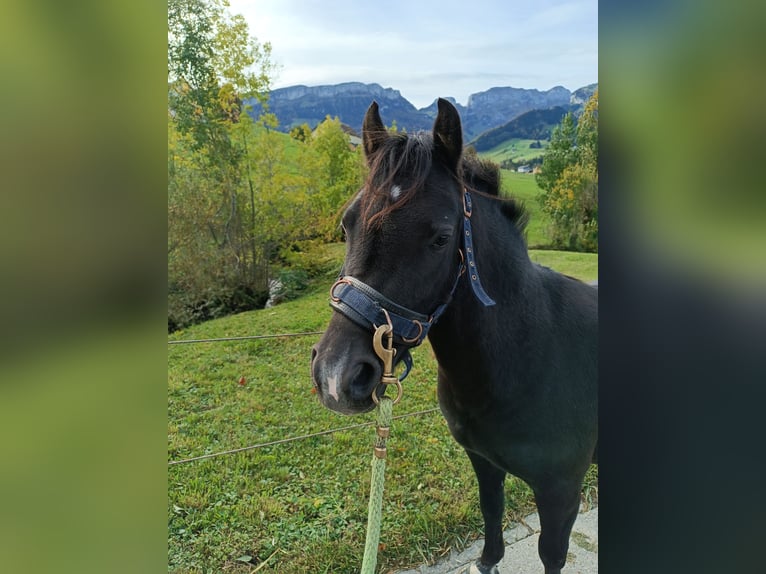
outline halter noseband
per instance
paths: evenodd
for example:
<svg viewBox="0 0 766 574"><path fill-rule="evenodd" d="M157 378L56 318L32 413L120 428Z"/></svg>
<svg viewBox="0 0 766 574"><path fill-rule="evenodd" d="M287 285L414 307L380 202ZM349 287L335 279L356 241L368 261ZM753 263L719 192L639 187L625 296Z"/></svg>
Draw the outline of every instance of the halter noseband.
<svg viewBox="0 0 766 574"><path fill-rule="evenodd" d="M464 189L463 198L463 226L462 247L458 251L461 261L449 297L428 316L397 304L363 282L351 276L341 276L330 289L330 306L361 327L375 331L379 325L388 324L392 326L394 342L413 348L420 345L427 335L430 329L439 319L450 303L462 275L468 271L472 291L478 300L485 306L495 305L495 301L491 299L481 285L475 260L470 219L472 212L472 204L469 192ZM412 359L408 351L401 359L405 364L405 371L400 377L400 382L408 375L412 365Z"/></svg>

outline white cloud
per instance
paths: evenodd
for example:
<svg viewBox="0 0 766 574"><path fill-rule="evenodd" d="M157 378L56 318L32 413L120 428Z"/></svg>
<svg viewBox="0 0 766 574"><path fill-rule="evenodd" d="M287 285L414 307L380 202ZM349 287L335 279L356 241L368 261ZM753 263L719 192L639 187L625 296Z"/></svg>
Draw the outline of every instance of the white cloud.
<svg viewBox="0 0 766 574"><path fill-rule="evenodd" d="M274 59L282 68L273 86L332 84L347 81L375 82L398 90L417 107L427 106L438 96L452 96L464 104L470 94L498 86L546 89L561 84L572 90L597 80L597 0L579 0L575 2L539 2L535 4L504 1L439 2L391 0L380 8L349 0L311 2L307 0L230 0L232 12L244 14L257 40L272 42Z"/></svg>

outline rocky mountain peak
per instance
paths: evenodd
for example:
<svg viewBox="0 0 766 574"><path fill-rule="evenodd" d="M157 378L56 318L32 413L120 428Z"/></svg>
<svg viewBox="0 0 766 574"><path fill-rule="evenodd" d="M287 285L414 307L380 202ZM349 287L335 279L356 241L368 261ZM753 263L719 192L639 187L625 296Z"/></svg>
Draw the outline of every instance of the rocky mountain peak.
<svg viewBox="0 0 766 574"><path fill-rule="evenodd" d="M288 131L294 126L306 123L312 128L329 116L339 117L341 121L359 132L364 114L371 101L376 100L380 106L384 121L389 125L396 121L397 126L408 131L426 130L431 129L437 110L436 97L431 105L418 110L395 89L383 87L376 83L347 82L342 84L314 86L297 85L273 90L270 94L269 109L277 116L281 130ZM529 111L547 109L559 106L580 105L585 102L597 85L593 84L572 92L559 85L545 91L510 87L495 87L471 95L466 106L460 105L453 97L443 96L454 104L461 115L465 141L469 141L487 130L504 125L513 119ZM254 115L260 114L260 105L252 101Z"/></svg>

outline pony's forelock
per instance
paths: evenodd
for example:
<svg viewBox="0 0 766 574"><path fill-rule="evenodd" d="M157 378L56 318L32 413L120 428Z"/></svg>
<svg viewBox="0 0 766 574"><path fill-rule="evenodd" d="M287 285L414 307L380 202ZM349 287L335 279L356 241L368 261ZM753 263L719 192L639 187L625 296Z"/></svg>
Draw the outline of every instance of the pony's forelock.
<svg viewBox="0 0 766 574"><path fill-rule="evenodd" d="M367 226L379 226L387 214L406 205L413 197L417 190L423 187L433 164L432 152L433 142L431 134L423 131L413 134L394 134L384 140L369 161L370 168L365 186L366 190L361 199L361 207L362 219ZM396 187L396 194L391 193Z"/></svg>
<svg viewBox="0 0 766 574"><path fill-rule="evenodd" d="M412 134L393 134L382 142L369 161L369 172L365 185L365 192L360 196L362 221L367 227L379 227L387 215L406 206L424 185L433 166L434 158L432 133L422 131ZM494 162L483 160L474 154L464 154L457 173L453 174L459 187L500 199L502 211L522 232L528 220L528 214L522 205L510 198L500 198L500 169Z"/></svg>

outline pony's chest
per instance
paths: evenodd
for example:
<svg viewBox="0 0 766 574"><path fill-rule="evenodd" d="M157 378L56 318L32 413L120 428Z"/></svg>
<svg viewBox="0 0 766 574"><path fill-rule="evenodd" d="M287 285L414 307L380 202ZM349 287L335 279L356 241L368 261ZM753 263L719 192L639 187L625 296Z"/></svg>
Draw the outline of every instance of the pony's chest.
<svg viewBox="0 0 766 574"><path fill-rule="evenodd" d="M472 421L460 416L450 415L445 416L451 434L458 443L466 449L475 450L486 442L483 439L484 433L480 431Z"/></svg>
<svg viewBox="0 0 766 574"><path fill-rule="evenodd" d="M494 401L469 401L439 385L439 402L451 433L457 442L465 448L472 450L480 450L492 443L499 433L506 434L500 430L507 426L510 421L504 420Z"/></svg>
<svg viewBox="0 0 766 574"><path fill-rule="evenodd" d="M478 454L498 467L517 476L524 478L530 476L523 457L529 443L529 434L524 424L512 409L506 409L501 405L489 403L483 408L463 408L451 400L442 401L440 396L442 410L453 438L466 450Z"/></svg>

